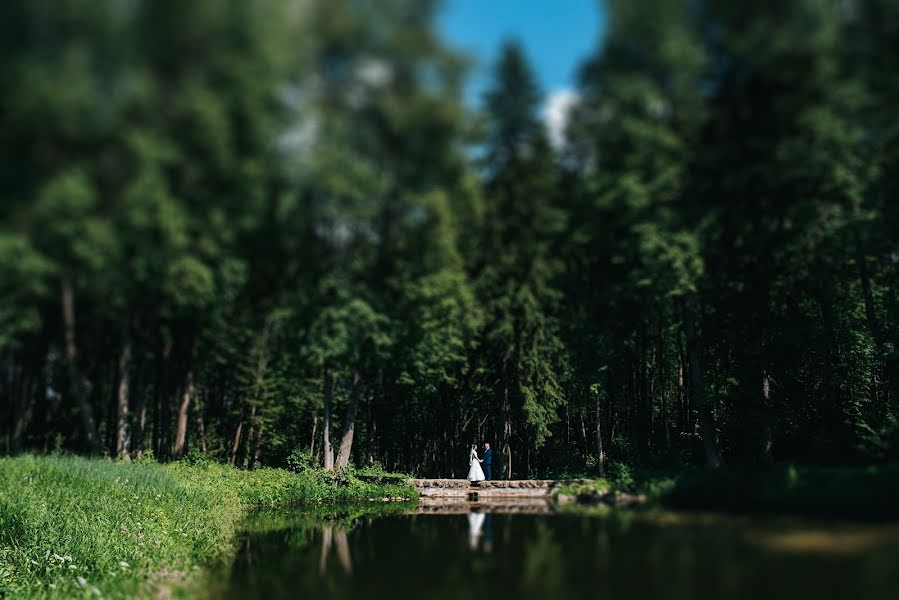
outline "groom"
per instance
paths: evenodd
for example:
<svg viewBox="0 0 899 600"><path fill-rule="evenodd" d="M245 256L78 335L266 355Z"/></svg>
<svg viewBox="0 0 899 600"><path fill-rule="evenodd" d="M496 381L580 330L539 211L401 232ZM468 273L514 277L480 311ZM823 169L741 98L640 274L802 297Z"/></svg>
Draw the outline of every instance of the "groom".
<svg viewBox="0 0 899 600"><path fill-rule="evenodd" d="M485 448L482 461L483 463L483 469L485 477L488 481L492 479L492 451L489 442L484 442L484 448Z"/></svg>

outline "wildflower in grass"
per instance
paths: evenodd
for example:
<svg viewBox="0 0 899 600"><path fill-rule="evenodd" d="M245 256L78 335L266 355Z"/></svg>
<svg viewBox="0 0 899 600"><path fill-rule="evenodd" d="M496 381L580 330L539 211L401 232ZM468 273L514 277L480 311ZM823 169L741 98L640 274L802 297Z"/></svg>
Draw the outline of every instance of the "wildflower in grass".
<svg viewBox="0 0 899 600"><path fill-rule="evenodd" d="M123 570L127 570L130 566L127 562L123 561L121 561L120 560L119 565Z"/></svg>

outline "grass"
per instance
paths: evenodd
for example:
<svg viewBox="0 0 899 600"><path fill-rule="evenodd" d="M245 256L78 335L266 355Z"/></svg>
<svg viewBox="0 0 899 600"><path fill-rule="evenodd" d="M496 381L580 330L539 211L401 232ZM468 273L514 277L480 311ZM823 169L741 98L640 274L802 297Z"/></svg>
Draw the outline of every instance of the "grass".
<svg viewBox="0 0 899 600"><path fill-rule="evenodd" d="M867 521L899 518L899 464L867 467L818 467L783 464L768 469L725 467L713 471L692 467L676 471L666 470L622 471L604 479L585 480L562 489L560 493L582 497L617 490L644 495L649 507L685 510L702 510L748 514L790 515Z"/></svg>
<svg viewBox="0 0 899 600"><path fill-rule="evenodd" d="M865 467L808 467L783 464L767 470L731 468L720 469L713 472L700 469L687 470L671 478L659 500L667 507L679 509L712 509L724 511L746 513L785 514L858 520L885 520L899 518L899 465L888 465Z"/></svg>
<svg viewBox="0 0 899 600"><path fill-rule="evenodd" d="M0 597L129 597L148 594L153 587L184 588L203 579L203 568L227 560L232 554L235 535L247 508L284 503L360 502L387 497L414 498L414 491L397 478L395 483L370 484L348 472L335 480L330 473L311 469L300 473L276 469L242 471L213 463L191 464L122 463L65 456L0 458Z"/></svg>

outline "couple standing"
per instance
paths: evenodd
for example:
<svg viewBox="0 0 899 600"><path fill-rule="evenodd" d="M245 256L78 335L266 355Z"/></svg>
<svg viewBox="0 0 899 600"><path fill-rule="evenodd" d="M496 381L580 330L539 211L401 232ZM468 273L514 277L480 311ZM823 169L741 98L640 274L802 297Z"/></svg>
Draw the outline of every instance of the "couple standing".
<svg viewBox="0 0 899 600"><path fill-rule="evenodd" d="M473 444L471 448L470 457L470 468L467 479L471 482L490 480L492 479L492 451L489 443L484 442L484 450L483 459L479 458L477 452L477 445ZM480 464L483 463L483 471Z"/></svg>

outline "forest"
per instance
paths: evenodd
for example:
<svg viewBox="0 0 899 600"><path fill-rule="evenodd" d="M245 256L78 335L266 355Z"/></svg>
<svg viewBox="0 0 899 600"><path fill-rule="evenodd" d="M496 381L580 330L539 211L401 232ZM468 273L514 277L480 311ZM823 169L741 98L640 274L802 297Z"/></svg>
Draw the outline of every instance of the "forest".
<svg viewBox="0 0 899 600"><path fill-rule="evenodd" d="M463 101L472 60L442 39L434 23L442 3L435 0L220 0L3 0L0 11L0 453L64 453L165 461L200 455L245 469L303 463L330 468L374 466L423 476L464 477L470 444L492 443L497 477L524 478L603 473L613 468L776 464L868 465L899 458L899 0L607 0L607 29L580 66L577 96L561 140L550 139L541 113L545 98L523 46L511 39L500 49L487 92L475 108Z"/></svg>

